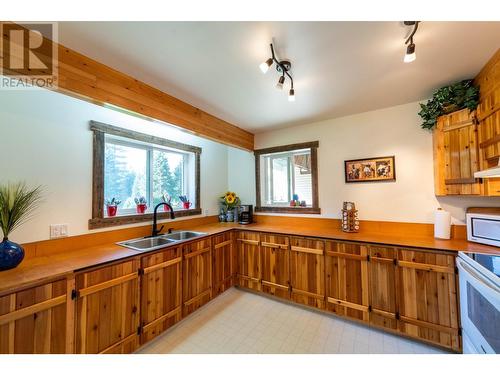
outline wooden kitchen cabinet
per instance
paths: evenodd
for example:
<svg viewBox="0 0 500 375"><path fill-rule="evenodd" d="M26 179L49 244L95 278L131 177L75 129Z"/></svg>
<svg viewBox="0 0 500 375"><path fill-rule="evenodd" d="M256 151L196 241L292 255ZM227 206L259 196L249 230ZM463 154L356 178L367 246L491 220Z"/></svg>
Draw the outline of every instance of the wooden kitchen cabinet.
<svg viewBox="0 0 500 375"><path fill-rule="evenodd" d="M455 269L455 256L444 252L422 251L403 249L398 250L397 282L398 286L397 290L398 296L400 331L406 335L456 350L460 348L458 317L457 289Z"/></svg>
<svg viewBox="0 0 500 375"><path fill-rule="evenodd" d="M232 232L227 232L213 237L213 297L217 296L234 285L234 279L236 271L236 262L234 241Z"/></svg>
<svg viewBox="0 0 500 375"><path fill-rule="evenodd" d="M141 258L141 332L141 343L146 343L181 320L182 316L182 249L180 246L167 249Z"/></svg>
<svg viewBox="0 0 500 375"><path fill-rule="evenodd" d="M241 231L237 233L238 263L238 285L258 291L261 291L261 269L260 260L261 256L260 249L260 238L259 233L247 231Z"/></svg>
<svg viewBox="0 0 500 375"><path fill-rule="evenodd" d="M478 130L476 115L475 111L470 111L467 109L463 109L438 118L433 134L435 194L438 196L451 195L481 195L481 185L480 180L474 178L474 172L480 170Z"/></svg>
<svg viewBox="0 0 500 375"><path fill-rule="evenodd" d="M139 271L140 262L137 258L127 261L93 269L76 274L76 353L94 354L99 353L108 354L131 353L139 346L140 309Z"/></svg>
<svg viewBox="0 0 500 375"><path fill-rule="evenodd" d="M318 308L325 308L325 271L324 256L325 242L322 240L298 237L291 237L290 242L290 272L291 294L291 299L296 302L306 305Z"/></svg>
<svg viewBox="0 0 500 375"><path fill-rule="evenodd" d="M393 330L398 329L398 308L396 295L396 291L398 287L396 283L397 279L396 274L397 252L396 248L373 245L368 245L368 252L370 259L368 263L368 276L370 308L370 324L373 326Z"/></svg>
<svg viewBox="0 0 500 375"><path fill-rule="evenodd" d="M368 246L355 243L340 242L332 241L326 241L325 261L326 275L326 309L339 315L366 322L369 322L369 297L368 274Z"/></svg>
<svg viewBox="0 0 500 375"><path fill-rule="evenodd" d="M290 298L290 274L289 270L290 264L290 255L289 238L286 236L260 233L261 249L261 264L262 292L273 295L277 297L288 299Z"/></svg>
<svg viewBox="0 0 500 375"><path fill-rule="evenodd" d="M183 281L182 285L183 301L183 316L187 316L211 300L212 296L212 249L211 238L209 237L188 244L183 246L183 273L182 277Z"/></svg>
<svg viewBox="0 0 500 375"><path fill-rule="evenodd" d="M68 280L61 279L5 295L0 297L0 354L54 354L71 353L73 340L72 323L72 305L71 294L68 295L67 290Z"/></svg>

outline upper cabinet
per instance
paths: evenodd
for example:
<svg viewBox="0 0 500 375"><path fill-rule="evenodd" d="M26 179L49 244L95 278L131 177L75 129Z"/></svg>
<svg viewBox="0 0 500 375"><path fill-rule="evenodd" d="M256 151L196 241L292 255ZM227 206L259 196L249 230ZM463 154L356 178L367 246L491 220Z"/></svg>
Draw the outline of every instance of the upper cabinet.
<svg viewBox="0 0 500 375"><path fill-rule="evenodd" d="M466 109L443 116L439 117L433 134L434 152L435 184L435 192L437 196L448 195L478 195L482 192L479 180L474 178L474 172L479 171L479 160L477 126L475 112Z"/></svg>
<svg viewBox="0 0 500 375"><path fill-rule="evenodd" d="M484 67L475 79L475 84L480 87L480 102L476 111L462 110L443 116L439 117L433 133L435 190L436 196L453 195L500 196L500 178L492 178L478 179L474 178L474 172L486 169L498 165L500 154L500 49Z"/></svg>

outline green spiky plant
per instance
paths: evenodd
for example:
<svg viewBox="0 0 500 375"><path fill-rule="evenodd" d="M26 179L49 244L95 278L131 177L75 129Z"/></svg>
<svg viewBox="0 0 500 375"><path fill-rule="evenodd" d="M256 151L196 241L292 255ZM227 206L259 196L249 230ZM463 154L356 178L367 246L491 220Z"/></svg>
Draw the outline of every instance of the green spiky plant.
<svg viewBox="0 0 500 375"><path fill-rule="evenodd" d="M3 233L4 240L8 240L8 235L15 229L27 221L32 218L34 209L38 207L42 201L42 187L38 186L34 188L27 187L25 183L21 182L19 183L14 183L0 184L0 226Z"/></svg>

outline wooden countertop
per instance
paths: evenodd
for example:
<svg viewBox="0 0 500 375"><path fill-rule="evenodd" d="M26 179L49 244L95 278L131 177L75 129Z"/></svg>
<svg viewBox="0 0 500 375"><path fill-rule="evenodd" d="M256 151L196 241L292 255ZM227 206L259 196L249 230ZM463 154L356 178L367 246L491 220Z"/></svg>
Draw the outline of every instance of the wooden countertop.
<svg viewBox="0 0 500 375"><path fill-rule="evenodd" d="M0 293L16 290L47 280L65 276L79 270L127 258L145 254L112 243L87 248L27 259L14 269L0 272ZM234 229L242 229L254 231L323 238L336 240L362 242L386 245L441 250L456 252L461 251L500 255L500 248L473 243L463 240L441 240L428 236L403 236L395 234L365 233L346 233L337 228L327 229L310 229L279 225L259 224L242 225L230 223L213 223L199 226L195 226L189 229L212 235Z"/></svg>

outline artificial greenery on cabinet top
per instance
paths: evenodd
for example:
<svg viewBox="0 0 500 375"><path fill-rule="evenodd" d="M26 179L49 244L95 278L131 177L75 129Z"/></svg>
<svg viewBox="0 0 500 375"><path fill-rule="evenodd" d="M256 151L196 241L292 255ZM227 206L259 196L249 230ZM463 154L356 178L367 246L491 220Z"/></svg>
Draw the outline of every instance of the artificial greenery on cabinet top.
<svg viewBox="0 0 500 375"><path fill-rule="evenodd" d="M451 85L440 88L434 93L432 98L425 104L420 103L421 111L418 113L423 121L421 127L425 129L431 129L435 126L437 118L442 115L448 114L452 112L467 108L470 110L475 110L479 102L479 87L473 85L473 80L469 79L458 82Z"/></svg>

